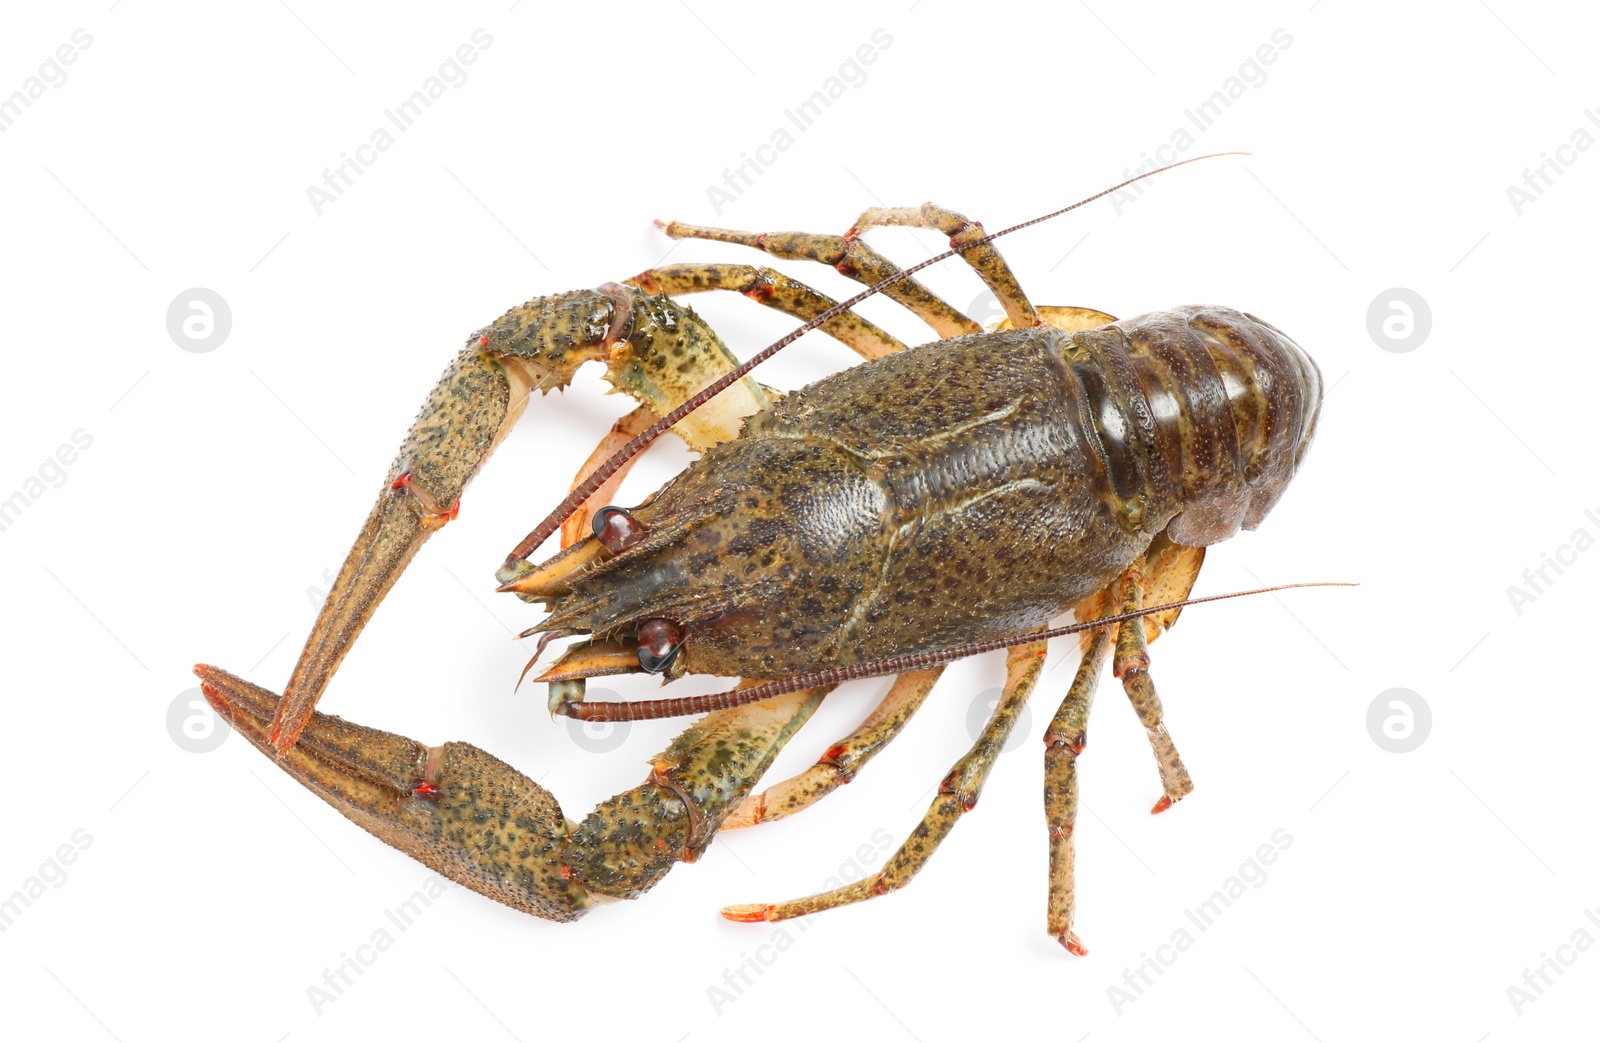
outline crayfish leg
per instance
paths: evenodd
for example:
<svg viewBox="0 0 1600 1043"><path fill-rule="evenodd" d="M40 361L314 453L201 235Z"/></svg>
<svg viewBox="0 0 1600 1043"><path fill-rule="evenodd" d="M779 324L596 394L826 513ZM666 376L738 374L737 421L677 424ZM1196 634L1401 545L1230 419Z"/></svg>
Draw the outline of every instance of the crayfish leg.
<svg viewBox="0 0 1600 1043"><path fill-rule="evenodd" d="M841 786L852 781L867 763L899 735L925 700L944 670L942 667L898 676L877 706L861 725L847 736L831 745L817 763L800 774L781 781L747 798L723 824L723 829L738 829L791 816L814 804Z"/></svg>
<svg viewBox="0 0 1600 1043"><path fill-rule="evenodd" d="M805 898L773 904L747 904L723 908L723 917L740 922L775 921L799 917L876 897L905 886L925 864L962 816L975 807L980 793L1040 675L1047 648L1042 641L1012 647L1007 655L1007 677L1000 699L976 742L945 776L927 813L911 835L875 875L836 889Z"/></svg>
<svg viewBox="0 0 1600 1043"><path fill-rule="evenodd" d="M895 226L937 230L948 236L950 249L960 250L960 258L971 267L996 297L1014 328L1024 328L1041 324L1040 316L1028 299L1014 273L993 242L981 242L964 250L967 245L985 237L982 224L943 206L928 202L916 207L875 207L862 212L849 234L855 235L873 228Z"/></svg>
<svg viewBox="0 0 1600 1043"><path fill-rule="evenodd" d="M1082 657L1075 679L1046 732L1045 784L1044 799L1050 849L1047 931L1077 956L1086 952L1072 928L1075 911L1075 823L1079 790L1077 761L1087 744L1087 723L1099 675L1115 649L1113 668L1148 733L1159 769L1164 793L1151 812L1164 811L1194 788L1165 726L1160 701L1149 678L1147 644L1175 624L1180 610L1171 610L1117 627L1114 639L1106 627L1085 632L1081 637ZM1117 581L1075 606L1074 617L1083 620L1102 618L1133 605L1135 611L1145 604L1184 600L1192 589L1204 557L1204 549L1175 544L1162 533Z"/></svg>
<svg viewBox="0 0 1600 1043"><path fill-rule="evenodd" d="M1068 692L1047 729L1044 740L1046 745L1044 800L1049 837L1049 879L1047 931L1073 954L1082 955L1086 952L1072 929L1075 911L1075 824L1079 791L1076 761L1087 745L1087 723L1099 675L1109 654L1111 641L1105 627L1084 633L1082 659Z"/></svg>
<svg viewBox="0 0 1600 1043"><path fill-rule="evenodd" d="M1193 790L1193 783L1165 724L1163 706L1149 673L1148 643L1176 622L1179 610L1143 618L1141 623L1119 625L1112 667L1148 736L1158 766L1163 792L1151 813L1165 811ZM1204 548L1183 546L1171 542L1163 533L1120 578L1122 611L1137 611L1145 605L1187 599L1204 558Z"/></svg>
<svg viewBox="0 0 1600 1043"><path fill-rule="evenodd" d="M749 246L781 259L816 261L830 266L840 273L864 285L872 286L900 273L901 269L863 241L853 237L799 232L771 232L757 233L693 225L672 221L661 224L664 233L673 239L691 238ZM980 325L914 278L906 278L883 288L882 293L909 310L944 338L981 332Z"/></svg>
<svg viewBox="0 0 1600 1043"><path fill-rule="evenodd" d="M808 321L836 306L838 302L803 283L769 267L740 264L708 263L677 263L642 272L629 281L650 292L673 296L720 290L734 292L791 317ZM816 328L849 347L864 359L877 358L904 349L904 343L851 310L847 310Z"/></svg>

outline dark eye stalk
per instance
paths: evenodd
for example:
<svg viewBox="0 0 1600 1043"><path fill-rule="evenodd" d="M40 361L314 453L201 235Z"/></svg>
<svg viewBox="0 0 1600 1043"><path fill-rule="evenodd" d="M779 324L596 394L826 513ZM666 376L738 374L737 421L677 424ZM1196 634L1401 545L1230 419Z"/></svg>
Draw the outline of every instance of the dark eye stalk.
<svg viewBox="0 0 1600 1043"><path fill-rule="evenodd" d="M681 628L675 623L662 617L641 622L637 631L639 665L646 673L659 674L669 669L678 654L682 640ZM594 536L612 554L619 553L641 542L646 536L646 526L625 509L608 505L595 513L592 524Z"/></svg>
<svg viewBox="0 0 1600 1043"><path fill-rule="evenodd" d="M641 623L638 629L638 657L641 668L648 673L657 674L664 672L669 668L679 652L682 639L681 630L677 624L666 619L656 618Z"/></svg>
<svg viewBox="0 0 1600 1043"><path fill-rule="evenodd" d="M593 518L593 533L603 546L614 555L640 542L646 535L646 527L625 509L613 506L607 506L598 511Z"/></svg>

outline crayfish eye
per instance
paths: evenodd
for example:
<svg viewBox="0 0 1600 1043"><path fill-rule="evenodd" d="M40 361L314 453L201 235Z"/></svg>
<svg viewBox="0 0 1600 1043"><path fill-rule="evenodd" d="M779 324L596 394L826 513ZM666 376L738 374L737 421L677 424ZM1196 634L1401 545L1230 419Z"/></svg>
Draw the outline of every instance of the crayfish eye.
<svg viewBox="0 0 1600 1043"><path fill-rule="evenodd" d="M668 669L679 652L683 634L677 624L665 619L658 618L645 621L638 627L638 657L641 668L648 673L662 673Z"/></svg>
<svg viewBox="0 0 1600 1043"><path fill-rule="evenodd" d="M640 542L646 534L645 526L625 509L608 505L596 513L593 520L593 531L595 536L609 552L618 553Z"/></svg>

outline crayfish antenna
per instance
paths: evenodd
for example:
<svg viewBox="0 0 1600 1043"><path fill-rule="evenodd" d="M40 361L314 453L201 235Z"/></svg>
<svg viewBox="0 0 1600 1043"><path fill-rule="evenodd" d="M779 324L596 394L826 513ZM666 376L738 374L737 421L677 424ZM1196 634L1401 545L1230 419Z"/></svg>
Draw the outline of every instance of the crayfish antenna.
<svg viewBox="0 0 1600 1043"><path fill-rule="evenodd" d="M1309 582L1286 584L1186 599L1051 629L896 656L873 661L822 670L705 695L652 700L610 702L600 701L569 702L557 712L584 721L634 721L704 713L735 708L807 688L837 684L850 680L923 670L975 655L1082 632L1203 603L1309 587L1351 587L1359 585L1351 582Z"/></svg>

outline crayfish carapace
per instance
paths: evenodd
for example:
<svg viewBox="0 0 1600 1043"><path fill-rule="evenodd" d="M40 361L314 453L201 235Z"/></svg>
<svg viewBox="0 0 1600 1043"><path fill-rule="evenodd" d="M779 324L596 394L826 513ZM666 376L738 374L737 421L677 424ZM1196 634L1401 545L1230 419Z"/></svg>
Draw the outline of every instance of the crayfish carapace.
<svg viewBox="0 0 1600 1043"><path fill-rule="evenodd" d="M1192 790L1150 677L1147 644L1175 621L1209 546L1261 521L1289 484L1314 434L1323 389L1316 365L1288 336L1250 315L1222 307L1183 307L1122 321L1091 309L1033 306L981 225L931 204L864 212L847 235L758 234L667 224L668 235L748 244L778 258L821 261L893 298L926 322L942 339L910 348L843 305L773 269L739 264L672 264L602 288L531 300L473 335L426 400L326 601L283 697L212 667L197 667L209 701L240 733L351 820L445 875L505 904L554 920L576 920L599 898L634 898L705 849L718 830L793 815L852 778L906 726L951 658L1009 646L1004 692L977 741L945 777L922 823L875 876L806 899L725 909L734 920L780 920L872 897L905 885L974 802L1041 671L1050 621L1070 612L1083 621L1081 666L1047 731L1045 809L1051 850L1048 931L1075 953L1073 867L1078 765L1096 681L1108 657L1151 740L1163 786L1159 812ZM538 679L551 685L552 710L588 718L709 711L653 761L648 779L572 824L549 793L516 769L465 743L431 747L312 710L355 637L423 542L453 517L464 488L536 392L560 388L590 359L640 405L606 436L589 463L605 461L499 570L502 588L550 609L533 633L580 637ZM713 331L674 296L729 289L823 329L865 357L863 364L782 396L751 379ZM940 230L1005 307L1007 321L987 332L867 245L859 234L888 224ZM806 773L753 792L773 759L841 679L897 672L880 705ZM715 697L622 704L584 703L585 678L635 671L744 677L741 690ZM606 506L642 443L668 425L702 457L636 509ZM540 564L529 559L559 524L563 550Z"/></svg>

